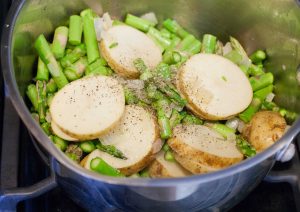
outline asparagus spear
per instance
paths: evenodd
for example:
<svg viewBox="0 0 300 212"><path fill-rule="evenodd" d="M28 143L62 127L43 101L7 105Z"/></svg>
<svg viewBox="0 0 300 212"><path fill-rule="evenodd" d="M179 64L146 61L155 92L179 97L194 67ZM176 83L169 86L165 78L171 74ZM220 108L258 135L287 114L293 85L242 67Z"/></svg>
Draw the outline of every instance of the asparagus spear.
<svg viewBox="0 0 300 212"><path fill-rule="evenodd" d="M177 35L182 38L184 38L188 35L190 34L180 26L175 20L168 19L163 22L163 26L171 32Z"/></svg>
<svg viewBox="0 0 300 212"><path fill-rule="evenodd" d="M266 87L256 91L255 93L254 91L254 97L258 98L262 101L264 101L268 95L269 94L273 91L273 86L272 84Z"/></svg>
<svg viewBox="0 0 300 212"><path fill-rule="evenodd" d="M89 153L96 149L96 148L93 142L91 141L84 141L86 142L81 142L79 145L79 146L82 150L83 152L88 153Z"/></svg>
<svg viewBox="0 0 300 212"><path fill-rule="evenodd" d="M185 52L186 52L192 55L199 53L201 49L202 44L199 40L195 40L186 48Z"/></svg>
<svg viewBox="0 0 300 212"><path fill-rule="evenodd" d="M127 14L125 21L125 23L131 26L144 32L148 32L150 28L150 27L154 27L155 25L155 23L149 21L138 17L130 14Z"/></svg>
<svg viewBox="0 0 300 212"><path fill-rule="evenodd" d="M188 35L184 37L184 39L179 43L178 47L180 51L185 51L196 39L193 35L189 34Z"/></svg>
<svg viewBox="0 0 300 212"><path fill-rule="evenodd" d="M88 65L85 71L85 74L88 75L94 74L98 74L102 75L107 76L111 75L112 73L111 69L110 69L104 66L108 65L107 64L107 63L103 58L99 58L101 59L98 59L94 62L92 64Z"/></svg>
<svg viewBox="0 0 300 212"><path fill-rule="evenodd" d="M54 94L52 93L48 93L47 96L47 104L49 108L54 97Z"/></svg>
<svg viewBox="0 0 300 212"><path fill-rule="evenodd" d="M254 147L250 145L247 141L240 136L237 136L236 138L237 146L246 157L251 157L255 155L256 155L256 151Z"/></svg>
<svg viewBox="0 0 300 212"><path fill-rule="evenodd" d="M264 72L262 67L252 64L251 64L248 70L249 74L253 76L258 76L263 74L266 72Z"/></svg>
<svg viewBox="0 0 300 212"><path fill-rule="evenodd" d="M114 146L112 145L103 145L101 141L100 142L100 138L99 141L96 145L96 148L113 156L117 158L118 158L126 160L127 158L123 153Z"/></svg>
<svg viewBox="0 0 300 212"><path fill-rule="evenodd" d="M47 41L44 36L45 35L40 35L37 39L35 43L35 47L38 52L39 55L42 60L46 65L51 75L58 87L59 88L61 88L68 84L68 81L63 72L60 66L56 60L53 54Z"/></svg>
<svg viewBox="0 0 300 212"><path fill-rule="evenodd" d="M230 60L234 63L240 65L243 59L243 58L239 52L235 50L233 50L231 51L225 55L223 56L226 58Z"/></svg>
<svg viewBox="0 0 300 212"><path fill-rule="evenodd" d="M68 148L69 149L68 152L71 152L71 149L73 146L72 147L71 144L69 148L68 145L67 141L66 141L62 139L57 136L51 136L51 139L55 145L56 146L62 151L64 151ZM74 147L75 148L76 145L74 145Z"/></svg>
<svg viewBox="0 0 300 212"><path fill-rule="evenodd" d="M266 53L262 50L258 50L254 52L250 57L251 61L255 64L260 63L266 59Z"/></svg>
<svg viewBox="0 0 300 212"><path fill-rule="evenodd" d="M38 95L36 87L36 85L30 84L27 88L27 89L26 93L33 106L36 112L37 110L38 112Z"/></svg>
<svg viewBox="0 0 300 212"><path fill-rule="evenodd" d="M70 15L69 32L69 43L73 45L79 45L81 42L83 28L82 24L82 20L80 16L76 15L72 15L71 17Z"/></svg>
<svg viewBox="0 0 300 212"><path fill-rule="evenodd" d="M235 134L235 130L223 124L217 123L215 124L213 124L212 128L219 133L225 138L228 138L230 135Z"/></svg>
<svg viewBox="0 0 300 212"><path fill-rule="evenodd" d="M203 124L203 120L202 120L191 114L188 114L182 113L186 115L185 116L182 121L183 124L192 124L201 125Z"/></svg>
<svg viewBox="0 0 300 212"><path fill-rule="evenodd" d="M171 128L173 128L179 124L181 124L179 123L183 120L186 115L186 114L179 113L177 110L173 109L172 112L170 119L170 124Z"/></svg>
<svg viewBox="0 0 300 212"><path fill-rule="evenodd" d="M170 162L175 162L175 159L171 151L169 150L167 151L166 151L164 155L164 159Z"/></svg>
<svg viewBox="0 0 300 212"><path fill-rule="evenodd" d="M44 81L37 81L36 83L37 97L38 107L38 111L40 122L40 123L44 123L46 120L45 121L46 111L46 82Z"/></svg>
<svg viewBox="0 0 300 212"><path fill-rule="evenodd" d="M59 59L63 57L65 52L66 44L67 46L68 34L68 28L64 26L57 27L54 33L53 43L52 44L51 49L56 59Z"/></svg>
<svg viewBox="0 0 300 212"><path fill-rule="evenodd" d="M66 76L69 81L73 81L78 79L82 77L86 68L88 63L86 58L84 57L80 58L80 59L70 66L66 68L64 72Z"/></svg>
<svg viewBox="0 0 300 212"><path fill-rule="evenodd" d="M262 101L258 98L254 97L252 100L251 104L250 104L246 110L239 114L239 118L243 121L247 123L248 122L249 122L254 115L259 109L261 107Z"/></svg>
<svg viewBox="0 0 300 212"><path fill-rule="evenodd" d="M47 135L51 135L51 129L50 131L51 127L50 123L46 122L45 121L42 125L41 123L41 127L43 130Z"/></svg>
<svg viewBox="0 0 300 212"><path fill-rule="evenodd" d="M147 35L151 37L151 38L156 40L164 49L167 49L171 44L171 40L162 36L160 32L161 31L159 31L153 27L150 27L147 33Z"/></svg>
<svg viewBox="0 0 300 212"><path fill-rule="evenodd" d="M49 79L49 71L47 67L43 61L42 61L40 57L38 60L38 63L37 74L35 78L37 80L48 81Z"/></svg>
<svg viewBox="0 0 300 212"><path fill-rule="evenodd" d="M129 89L125 87L124 89L125 99L126 104L136 104L140 101L139 100L135 94Z"/></svg>
<svg viewBox="0 0 300 212"><path fill-rule="evenodd" d="M108 164L102 159L98 157L92 159L90 163L90 169L101 174L110 176L119 177L123 177L124 175L120 173L120 171L114 168Z"/></svg>
<svg viewBox="0 0 300 212"><path fill-rule="evenodd" d="M71 52L67 54L62 58L60 62L61 62L61 65L65 68L72 65L72 64L78 60L83 56L86 54L86 49L84 44L82 44L80 45L75 47L72 51L73 52Z"/></svg>
<svg viewBox="0 0 300 212"><path fill-rule="evenodd" d="M57 90L57 86L54 80L51 78L48 83L47 82L46 89L47 93L55 93Z"/></svg>
<svg viewBox="0 0 300 212"><path fill-rule="evenodd" d="M81 15L83 23L83 28L84 40L86 47L87 51L88 63L90 64L97 60L100 56L98 47L98 43L96 38L96 34L94 26L94 20L93 13L91 9L87 9L83 11L82 10Z"/></svg>
<svg viewBox="0 0 300 212"><path fill-rule="evenodd" d="M162 99L157 100L153 105L156 110L157 114L158 123L160 127L160 134L162 139L167 139L171 137L172 133L169 117L168 119L167 114L166 108L169 106L169 102L166 98L162 98Z"/></svg>
<svg viewBox="0 0 300 212"><path fill-rule="evenodd" d="M162 109L157 109L157 113L158 123L160 127L160 135L162 139L167 139L171 137L172 136L172 132L170 124L170 120L167 117Z"/></svg>
<svg viewBox="0 0 300 212"><path fill-rule="evenodd" d="M217 38L214 36L210 34L204 34L202 44L201 52L204 53L215 53Z"/></svg>
<svg viewBox="0 0 300 212"><path fill-rule="evenodd" d="M269 73L264 74L259 76L252 77L248 80L250 80L250 83L254 92L258 90L268 86L272 84L273 84L274 79L273 74L269 72Z"/></svg>

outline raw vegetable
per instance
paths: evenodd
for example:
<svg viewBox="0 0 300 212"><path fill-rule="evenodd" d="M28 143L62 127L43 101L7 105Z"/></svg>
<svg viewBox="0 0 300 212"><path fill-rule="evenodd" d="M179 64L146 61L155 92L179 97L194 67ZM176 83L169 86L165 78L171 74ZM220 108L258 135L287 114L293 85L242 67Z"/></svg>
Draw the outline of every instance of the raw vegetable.
<svg viewBox="0 0 300 212"><path fill-rule="evenodd" d="M53 120L61 130L70 136L79 140L95 139L107 132L116 125L122 116L125 108L125 101L123 87L114 79L99 75L90 77L82 78L70 83L62 89L56 93L50 106L50 112ZM78 111L82 111L79 114Z"/></svg>
<svg viewBox="0 0 300 212"><path fill-rule="evenodd" d="M107 31L107 38L103 38L100 44L101 53L112 69L121 76L128 78L138 78L140 74L138 70L134 67L133 61L138 58L140 58L145 62L146 66L152 69L156 67L162 59L161 51L157 46L148 36L141 32L131 27L124 25L119 25L111 28ZM110 45L115 42L119 44L113 48L109 48Z"/></svg>
<svg viewBox="0 0 300 212"><path fill-rule="evenodd" d="M178 80L177 87L181 92L181 94L188 100L188 104L192 107L190 109L197 114L201 114L201 117L210 120L223 120L235 115L245 110L252 100L252 91L250 83L239 67L234 64L230 61L220 56L211 54L199 54L191 57L180 70L178 74Z"/></svg>

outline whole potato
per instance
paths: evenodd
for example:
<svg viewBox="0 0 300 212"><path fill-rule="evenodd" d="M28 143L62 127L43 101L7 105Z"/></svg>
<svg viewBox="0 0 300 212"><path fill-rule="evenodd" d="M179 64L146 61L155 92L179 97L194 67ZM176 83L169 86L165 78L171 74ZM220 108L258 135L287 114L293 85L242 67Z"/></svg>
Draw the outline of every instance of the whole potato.
<svg viewBox="0 0 300 212"><path fill-rule="evenodd" d="M243 136L247 138L247 139L254 147L257 151L257 152L261 152L269 147L280 138L281 138L285 131L285 129L287 125L285 120L279 113L271 111L260 111L254 115L250 122L245 128L243 132Z"/></svg>

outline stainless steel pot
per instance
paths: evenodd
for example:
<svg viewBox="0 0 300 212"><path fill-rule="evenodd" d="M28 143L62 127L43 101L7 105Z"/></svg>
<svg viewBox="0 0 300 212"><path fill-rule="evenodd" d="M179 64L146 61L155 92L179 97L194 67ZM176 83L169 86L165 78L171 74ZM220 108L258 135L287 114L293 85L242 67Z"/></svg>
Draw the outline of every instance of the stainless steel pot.
<svg viewBox="0 0 300 212"><path fill-rule="evenodd" d="M49 36L57 25L66 23L69 15L76 13L87 7L91 7L99 13L106 11L118 18L128 12L139 14L149 11L154 11L161 20L168 17L173 17L189 30L199 36L204 32L215 34L224 41L231 35L237 37L244 45L249 53L257 48L266 49L269 57L267 69L273 72L276 78L276 102L280 105L296 111L300 112L300 92L299 85L296 80L296 72L300 59L300 8L295 0L254 0L250 1L242 0L151 0L75 0L69 1L51 0L16 0L13 5L5 24L1 47L1 56L5 81L11 100L24 123L36 139L40 150L51 167L53 173L50 178L28 188L20 188L1 191L0 200L0 211L10 209L17 201L38 195L43 192L52 188L58 184L78 203L90 211L109 211L117 208L123 211L163 211L170 210L175 211L226 210L230 208L246 196L267 174L274 164L275 160L281 157L285 149L289 145L300 130L300 119L296 122L282 138L268 150L229 168L217 172L185 178L175 179L134 179L106 177L86 170L66 158L51 142L32 118L24 100L24 90L33 76L36 54L33 48L34 39L41 33Z"/></svg>

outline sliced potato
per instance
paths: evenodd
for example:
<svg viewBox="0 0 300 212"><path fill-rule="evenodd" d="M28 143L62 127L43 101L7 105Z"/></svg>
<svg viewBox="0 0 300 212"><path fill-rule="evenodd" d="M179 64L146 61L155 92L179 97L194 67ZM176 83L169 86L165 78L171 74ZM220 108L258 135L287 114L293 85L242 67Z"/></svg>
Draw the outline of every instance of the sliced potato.
<svg viewBox="0 0 300 212"><path fill-rule="evenodd" d="M162 142L159 138L159 131L156 119L146 110L139 106L129 105L131 106L126 106L125 113L120 122L116 127L107 134L100 138L103 144L108 145L114 145L118 150L122 151L127 158L126 160L120 159L112 156L104 152L97 150L88 155L83 165L85 168L89 169L90 163L91 160L96 157L100 157L110 165L120 170L123 174L127 175L131 175L141 170L152 162L154 159L157 146L157 142Z"/></svg>
<svg viewBox="0 0 300 212"><path fill-rule="evenodd" d="M160 63L162 59L162 55L160 49L148 36L134 28L129 26L123 25L111 27L107 32L106 35L102 40L100 44L100 49L103 56L106 60L112 69L120 75L124 77L131 78L138 78L140 74L138 70L134 66L133 61L138 58L140 58L145 62L146 66L150 68L154 68ZM111 46L115 43L114 47Z"/></svg>
<svg viewBox="0 0 300 212"><path fill-rule="evenodd" d="M240 68L229 60L221 56L212 54L198 54L191 57L181 68L178 74L178 88L187 100L191 110L197 114L200 114L202 118L210 120L225 120L245 110L251 102L253 93L249 81L245 75L240 69Z"/></svg>
<svg viewBox="0 0 300 212"><path fill-rule="evenodd" d="M193 159L188 159L177 154L178 153L173 152L175 159L179 164L187 170L194 174L200 174L207 173L219 170L221 168L217 168L202 164L202 163L195 161L191 160Z"/></svg>
<svg viewBox="0 0 300 212"><path fill-rule="evenodd" d="M151 165L149 167L149 175L154 178L158 178L183 177L191 175L191 173L189 172L176 162L170 162L164 159L164 151L162 151L158 153L155 159Z"/></svg>
<svg viewBox="0 0 300 212"><path fill-rule="evenodd" d="M54 121L51 121L51 128L53 133L57 136L65 140L70 141L78 141L78 139L72 137L62 131L57 125Z"/></svg>
<svg viewBox="0 0 300 212"><path fill-rule="evenodd" d="M125 110L125 100L123 88L115 79L103 76L93 76L79 79L68 84L56 93L50 106L50 112L52 119L63 132L72 137L81 140L95 139L107 132L119 122Z"/></svg>
<svg viewBox="0 0 300 212"><path fill-rule="evenodd" d="M252 144L257 151L258 152L260 152L264 150L269 147L279 139L285 132L287 125L285 120L279 113L271 111L260 111L254 115L249 124L244 128L243 133L244 137L246 137L248 141Z"/></svg>
<svg viewBox="0 0 300 212"><path fill-rule="evenodd" d="M218 133L212 129L202 125L179 125L174 128L173 133L173 137L168 140L168 144L173 151L181 157L193 162L201 164L215 168L224 168L236 163L237 163L243 159L243 156L237 148L236 146L236 142L232 140L226 140Z"/></svg>

